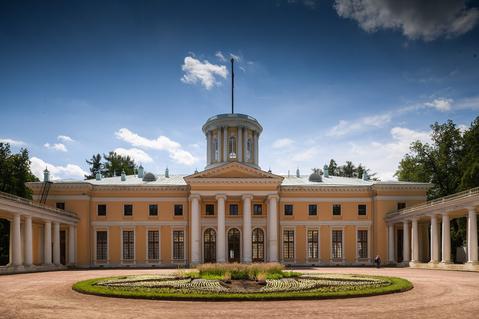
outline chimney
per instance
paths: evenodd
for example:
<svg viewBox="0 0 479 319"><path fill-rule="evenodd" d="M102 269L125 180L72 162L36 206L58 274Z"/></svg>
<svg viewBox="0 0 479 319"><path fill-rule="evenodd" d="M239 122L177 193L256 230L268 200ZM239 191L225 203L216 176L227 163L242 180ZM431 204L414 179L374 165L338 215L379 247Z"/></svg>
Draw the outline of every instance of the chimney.
<svg viewBox="0 0 479 319"><path fill-rule="evenodd" d="M121 181L126 181L126 174L124 170L121 172Z"/></svg>
<svg viewBox="0 0 479 319"><path fill-rule="evenodd" d="M44 172L43 170L44 176L44 180L42 181L46 182L49 182L49 172L47 168L45 168Z"/></svg>
<svg viewBox="0 0 479 319"><path fill-rule="evenodd" d="M300 178L300 173L299 166L296 171L296 177L299 178Z"/></svg>
<svg viewBox="0 0 479 319"><path fill-rule="evenodd" d="M165 177L168 178L169 178L169 171L168 166L165 170Z"/></svg>
<svg viewBox="0 0 479 319"><path fill-rule="evenodd" d="M100 179L101 181L101 173L99 172L97 172L95 176L95 179L99 181Z"/></svg>
<svg viewBox="0 0 479 319"><path fill-rule="evenodd" d="M327 178L329 177L329 169L328 165L325 164L323 167L324 177Z"/></svg>
<svg viewBox="0 0 479 319"><path fill-rule="evenodd" d="M140 163L140 166L138 168L138 173L137 177L142 179L144 176L144 169L142 165Z"/></svg>

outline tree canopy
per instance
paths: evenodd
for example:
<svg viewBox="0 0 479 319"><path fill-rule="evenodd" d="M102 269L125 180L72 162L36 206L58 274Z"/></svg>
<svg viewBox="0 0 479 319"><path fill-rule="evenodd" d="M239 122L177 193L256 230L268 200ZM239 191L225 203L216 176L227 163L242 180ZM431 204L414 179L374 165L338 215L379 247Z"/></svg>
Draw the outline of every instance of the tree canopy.
<svg viewBox="0 0 479 319"><path fill-rule="evenodd" d="M99 154L93 154L91 159L85 161L89 166L90 174L85 176L86 179L96 178L95 177L98 172L102 174L102 176L107 177L111 177L120 175L123 170L128 176L134 174L137 167L134 160L129 156L124 156L112 151L107 154L103 154L103 156Z"/></svg>
<svg viewBox="0 0 479 319"><path fill-rule="evenodd" d="M362 178L364 172L366 172L370 178L374 180L379 180L374 176L378 173L371 173L369 169L364 166L365 165L360 164L357 166L354 165L352 161L346 161L345 165L338 166L337 162L332 158L328 166L328 171L329 175L334 176L347 177L358 178Z"/></svg>
<svg viewBox="0 0 479 319"><path fill-rule="evenodd" d="M0 143L0 191L26 198L31 198L31 192L24 183L32 181L39 181L33 174L30 169L30 163L28 150L23 148L18 153L12 154L9 143Z"/></svg>

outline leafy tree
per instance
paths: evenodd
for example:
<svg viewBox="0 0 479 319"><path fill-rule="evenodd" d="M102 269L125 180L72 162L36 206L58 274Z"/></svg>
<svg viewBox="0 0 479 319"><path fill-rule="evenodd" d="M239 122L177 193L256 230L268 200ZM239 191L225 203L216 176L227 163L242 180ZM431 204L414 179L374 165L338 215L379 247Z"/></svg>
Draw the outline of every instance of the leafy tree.
<svg viewBox="0 0 479 319"><path fill-rule="evenodd" d="M132 175L136 170L136 165L133 159L129 156L123 156L112 151L107 154L103 154L103 158L100 154L93 154L91 159L86 161L89 165L90 175L84 175L87 179L96 177L96 173L99 172L104 176L107 177L119 176L123 170L127 175Z"/></svg>
<svg viewBox="0 0 479 319"><path fill-rule="evenodd" d="M459 184L459 190L465 190L479 185L479 115L473 122L468 130L466 130L463 136L463 149L464 153L459 165L462 173Z"/></svg>
<svg viewBox="0 0 479 319"><path fill-rule="evenodd" d="M85 175L85 179L90 179L95 178L97 173L102 173L103 167L102 161L102 157L99 153L97 154L93 154L91 159L90 160L86 160L86 163L90 166L89 171L90 169L90 175Z"/></svg>
<svg viewBox="0 0 479 319"><path fill-rule="evenodd" d="M349 177L356 177L354 176L357 169L356 168L352 162L353 161L346 161L346 164L340 167L340 176Z"/></svg>
<svg viewBox="0 0 479 319"><path fill-rule="evenodd" d="M338 173L338 166L335 160L333 159L331 159L328 168L328 173L333 176L336 176Z"/></svg>
<svg viewBox="0 0 479 319"><path fill-rule="evenodd" d="M365 171L372 180L379 180L375 177L376 173L371 173L369 169L364 166L365 165L360 164L356 167L352 161L347 161L343 166L338 166L336 161L333 159L331 159L328 167L328 171L329 175L334 176L348 177L355 178L362 178Z"/></svg>

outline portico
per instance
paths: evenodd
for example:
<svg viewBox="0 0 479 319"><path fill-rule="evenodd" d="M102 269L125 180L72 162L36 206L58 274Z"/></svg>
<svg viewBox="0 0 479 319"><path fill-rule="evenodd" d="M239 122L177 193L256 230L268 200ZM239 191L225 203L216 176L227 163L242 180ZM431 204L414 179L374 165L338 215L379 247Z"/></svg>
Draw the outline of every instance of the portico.
<svg viewBox="0 0 479 319"><path fill-rule="evenodd" d="M394 257L398 255L396 249L399 236L395 236L395 230L402 229L403 265L420 268L436 268L474 270L479 270L477 227L477 215L479 211L479 188L474 188L467 191L458 193L388 214L385 219L388 224L389 235L388 237L389 263L399 262ZM451 219L467 216L467 262L462 265L452 265L450 223ZM412 228L412 236L408 235Z"/></svg>
<svg viewBox="0 0 479 319"><path fill-rule="evenodd" d="M69 265L75 265L76 249L76 239L75 230L78 219L76 214L53 208L43 206L19 197L4 193L0 193L0 217L10 221L10 263L6 266L0 267L0 273L7 273L59 269ZM66 258L62 264L61 257L62 255L60 241L60 235L61 231L68 235L68 248L64 252ZM43 238L41 247L35 246L33 238ZM66 252L68 252L68 257L66 257Z"/></svg>

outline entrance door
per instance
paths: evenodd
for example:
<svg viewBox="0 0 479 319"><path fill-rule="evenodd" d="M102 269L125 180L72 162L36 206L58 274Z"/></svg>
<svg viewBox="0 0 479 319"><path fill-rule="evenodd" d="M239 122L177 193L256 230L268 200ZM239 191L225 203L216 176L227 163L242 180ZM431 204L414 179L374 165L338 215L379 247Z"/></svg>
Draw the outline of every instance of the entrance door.
<svg viewBox="0 0 479 319"><path fill-rule="evenodd" d="M216 261L216 233L214 229L210 228L209 228L205 231L204 236L204 262L207 263L215 263Z"/></svg>
<svg viewBox="0 0 479 319"><path fill-rule="evenodd" d="M403 261L403 231L402 229L398 229L397 232L397 262L399 263Z"/></svg>
<svg viewBox="0 0 479 319"><path fill-rule="evenodd" d="M252 261L255 262L264 262L264 234L263 230L259 228L255 228L252 233Z"/></svg>
<svg viewBox="0 0 479 319"><path fill-rule="evenodd" d="M233 228L229 230L228 235L228 261L231 262L240 262L240 232L237 228Z"/></svg>
<svg viewBox="0 0 479 319"><path fill-rule="evenodd" d="M66 265L66 232L64 231L60 231L60 263L64 265Z"/></svg>

